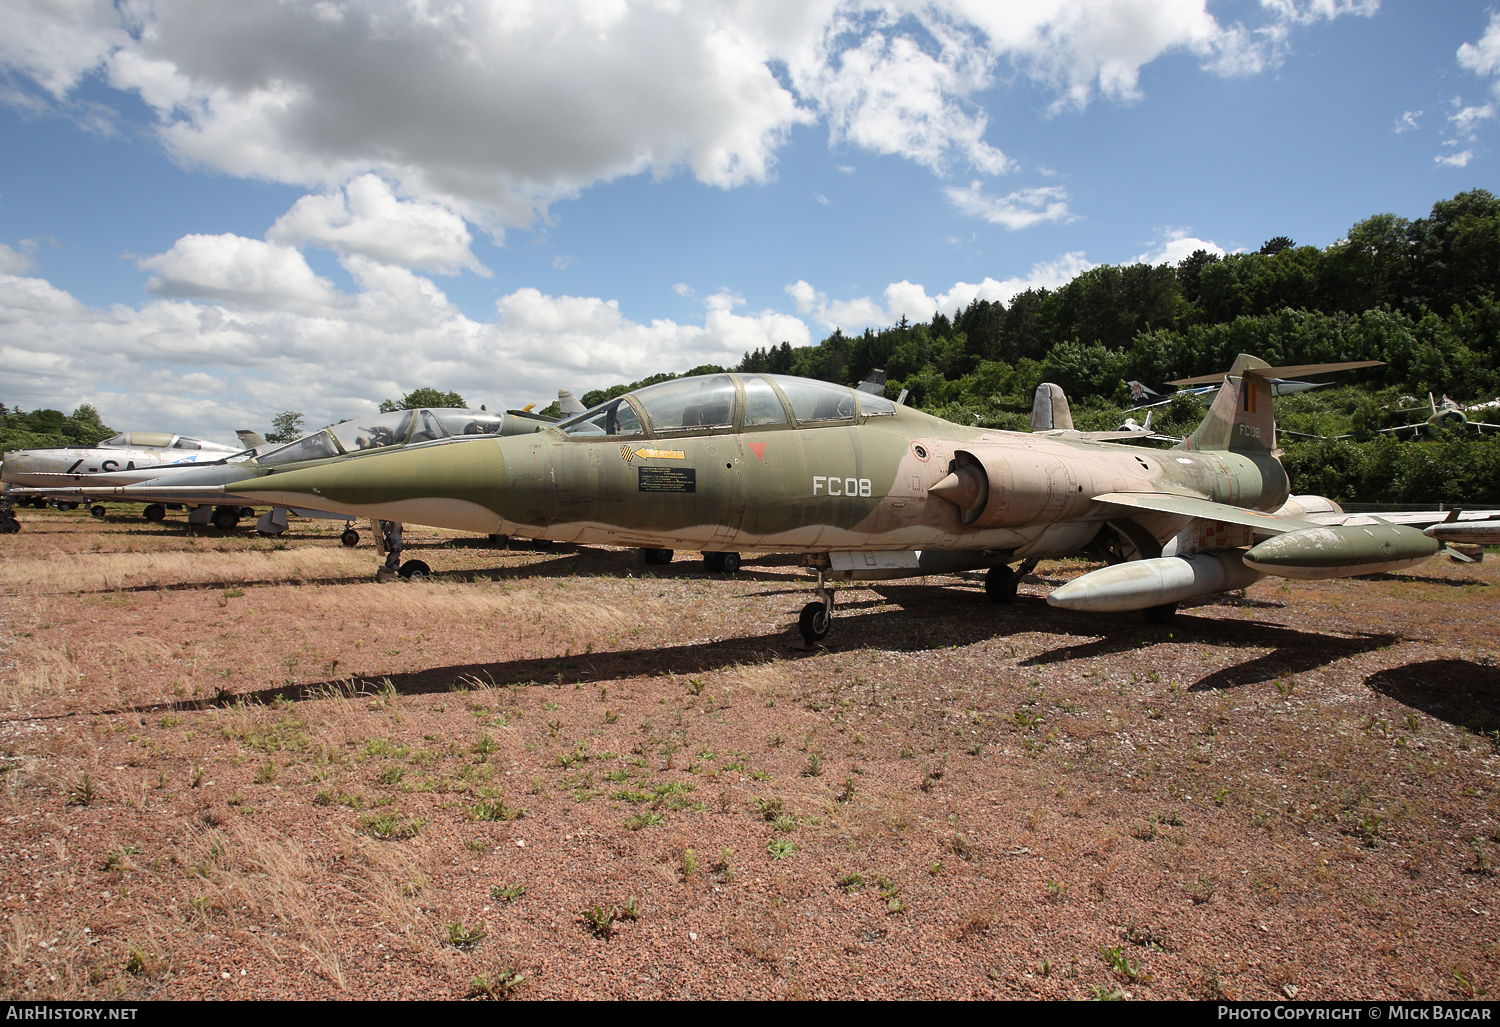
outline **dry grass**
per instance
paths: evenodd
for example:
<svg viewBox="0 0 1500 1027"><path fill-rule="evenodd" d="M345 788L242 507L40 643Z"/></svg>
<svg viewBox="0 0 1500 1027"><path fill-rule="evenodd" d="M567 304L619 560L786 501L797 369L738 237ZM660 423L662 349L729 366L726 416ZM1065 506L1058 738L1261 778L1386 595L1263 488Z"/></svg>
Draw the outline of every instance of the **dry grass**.
<svg viewBox="0 0 1500 1027"><path fill-rule="evenodd" d="M0 904L0 993L10 998L461 997L505 967L528 997L1085 997L1120 986L1143 998L1211 995L1442 999L1500 987L1500 961L1477 910L1500 908L1500 809L1491 792L1500 757L1486 732L1495 708L1496 565L1431 565L1409 578L1253 587L1242 604L1195 606L1164 630L1129 619L1061 616L1032 597L995 609L973 583L949 579L844 591L828 648L802 656L786 630L806 596L789 571L710 579L691 563L644 575L628 553L447 548L442 535L412 537L440 577L416 586L365 583L375 558L315 531L281 552L226 535L202 553L170 533L143 540L128 525L46 513L5 542L0 568L103 547L180 558L181 586L205 583L195 562L337 557L353 569L245 587L38 595L45 583L0 594ZM601 937L587 929L586 910L619 908L632 898L641 914ZM1079 570L1059 563L1037 571L1054 582ZM450 924L476 943L449 945Z"/></svg>
<svg viewBox="0 0 1500 1027"><path fill-rule="evenodd" d="M0 587L48 592L105 591L191 584L217 584L236 585L294 581L364 579L370 572L369 555L340 549L297 549L260 552L59 553L43 558L13 558L0 560Z"/></svg>

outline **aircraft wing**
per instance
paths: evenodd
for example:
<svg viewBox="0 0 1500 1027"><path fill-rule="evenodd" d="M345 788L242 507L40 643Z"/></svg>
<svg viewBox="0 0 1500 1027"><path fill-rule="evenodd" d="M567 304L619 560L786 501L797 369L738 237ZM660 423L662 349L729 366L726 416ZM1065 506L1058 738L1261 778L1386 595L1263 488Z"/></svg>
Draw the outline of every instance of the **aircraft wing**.
<svg viewBox="0 0 1500 1027"><path fill-rule="evenodd" d="M1315 520L1279 516L1193 497L1160 493L1107 493L1095 497L1095 501L1132 510L1144 510L1174 514L1247 526L1260 534L1277 535L1306 528L1324 526Z"/></svg>
<svg viewBox="0 0 1500 1027"><path fill-rule="evenodd" d="M1307 520L1326 526L1373 524L1382 522L1419 527L1425 527L1441 523L1457 523L1464 524L1493 521L1500 527L1500 510L1494 509L1476 510L1404 511L1369 513L1318 513L1305 515Z"/></svg>

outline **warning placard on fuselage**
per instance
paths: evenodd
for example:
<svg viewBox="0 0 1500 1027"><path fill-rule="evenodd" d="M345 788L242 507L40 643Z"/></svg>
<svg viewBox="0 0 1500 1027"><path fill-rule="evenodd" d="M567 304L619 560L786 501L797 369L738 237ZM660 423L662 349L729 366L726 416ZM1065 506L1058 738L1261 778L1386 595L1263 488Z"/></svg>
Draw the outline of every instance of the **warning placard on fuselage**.
<svg viewBox="0 0 1500 1027"><path fill-rule="evenodd" d="M639 466L638 491L658 493L668 492L679 493L696 493L695 469L663 466Z"/></svg>

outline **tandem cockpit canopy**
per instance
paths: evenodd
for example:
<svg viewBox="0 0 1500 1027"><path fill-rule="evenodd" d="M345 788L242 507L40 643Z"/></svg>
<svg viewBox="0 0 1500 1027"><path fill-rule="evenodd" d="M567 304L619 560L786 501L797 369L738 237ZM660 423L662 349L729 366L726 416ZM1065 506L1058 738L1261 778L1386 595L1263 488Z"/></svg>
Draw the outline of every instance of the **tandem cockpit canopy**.
<svg viewBox="0 0 1500 1027"><path fill-rule="evenodd" d="M465 409L422 409L402 410L353 419L323 429L260 456L257 463L268 466L313 460L446 439L501 434L504 422L501 414Z"/></svg>
<svg viewBox="0 0 1500 1027"><path fill-rule="evenodd" d="M168 433L152 432L125 432L96 444L98 448L168 448L182 450L201 450L205 448L227 451L231 448L210 443L206 444L200 440Z"/></svg>
<svg viewBox="0 0 1500 1027"><path fill-rule="evenodd" d="M853 423L858 418L895 416L895 405L883 397L860 393L847 387L827 382L780 375L742 375L726 373L677 379L646 387L609 400L557 425L558 429L571 436L673 436L749 432Z"/></svg>

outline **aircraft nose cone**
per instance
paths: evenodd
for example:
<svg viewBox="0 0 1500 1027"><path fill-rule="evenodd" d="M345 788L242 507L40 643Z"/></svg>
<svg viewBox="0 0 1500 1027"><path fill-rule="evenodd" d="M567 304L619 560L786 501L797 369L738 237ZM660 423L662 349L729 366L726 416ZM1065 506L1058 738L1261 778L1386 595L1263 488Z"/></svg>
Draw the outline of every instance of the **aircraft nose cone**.
<svg viewBox="0 0 1500 1027"><path fill-rule="evenodd" d="M976 505L980 497L982 484L970 468L965 467L956 472L951 473L929 488L930 493L955 504L961 509L967 510Z"/></svg>

